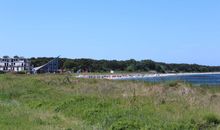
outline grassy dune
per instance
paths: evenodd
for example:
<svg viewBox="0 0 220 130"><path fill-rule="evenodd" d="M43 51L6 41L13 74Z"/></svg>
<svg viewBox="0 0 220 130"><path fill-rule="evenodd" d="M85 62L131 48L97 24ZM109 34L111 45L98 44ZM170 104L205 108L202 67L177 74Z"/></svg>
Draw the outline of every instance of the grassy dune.
<svg viewBox="0 0 220 130"><path fill-rule="evenodd" d="M178 82L152 84L148 83L131 81L114 81L104 80L82 79L77 79L73 77L65 75L34 75L30 76L24 75L0 75L0 129L5 130L30 130L28 129L39 130L45 129L58 130L78 130L82 129L91 130L148 130L186 130L190 129L197 130L199 129L204 130L208 129L213 130L220 129L220 87L195 87L189 84Z"/></svg>

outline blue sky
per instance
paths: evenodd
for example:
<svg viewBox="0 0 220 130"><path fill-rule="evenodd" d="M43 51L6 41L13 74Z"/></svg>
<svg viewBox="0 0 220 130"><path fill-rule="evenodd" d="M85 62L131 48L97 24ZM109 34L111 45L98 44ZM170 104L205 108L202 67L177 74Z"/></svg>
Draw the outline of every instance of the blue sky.
<svg viewBox="0 0 220 130"><path fill-rule="evenodd" d="M21 55L27 57L54 56L61 55L62 57L75 58L113 59L121 60L130 59L151 59L157 61L172 63L193 63L209 65L220 65L220 0L126 0L0 0L0 56L5 55Z"/></svg>

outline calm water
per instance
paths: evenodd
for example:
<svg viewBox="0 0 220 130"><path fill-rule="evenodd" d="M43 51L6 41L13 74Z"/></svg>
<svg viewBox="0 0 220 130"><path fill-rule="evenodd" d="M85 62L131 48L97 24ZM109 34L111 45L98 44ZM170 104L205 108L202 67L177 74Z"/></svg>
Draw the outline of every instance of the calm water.
<svg viewBox="0 0 220 130"><path fill-rule="evenodd" d="M134 80L142 80L150 82L154 82L169 81L173 81L178 80L188 82L193 84L206 85L220 85L220 74L195 74L197 75L193 74L195 75L181 75L173 76L157 77L149 77L143 78L131 79Z"/></svg>

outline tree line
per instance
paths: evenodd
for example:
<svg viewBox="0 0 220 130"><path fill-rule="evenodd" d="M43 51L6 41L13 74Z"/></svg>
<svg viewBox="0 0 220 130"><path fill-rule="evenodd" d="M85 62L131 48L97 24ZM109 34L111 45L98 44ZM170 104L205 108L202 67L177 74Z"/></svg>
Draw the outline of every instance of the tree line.
<svg viewBox="0 0 220 130"><path fill-rule="evenodd" d="M220 66L209 66L194 64L169 64L160 62L156 62L151 60L144 60L138 61L133 59L120 61L116 60L104 60L84 59L76 59L60 58L59 61L59 69L68 71L77 72L79 71L84 72L108 72L112 70L114 71L121 72L152 72L165 73L169 73L174 72L172 73L185 72L213 72L220 71ZM52 58L45 57L41 57L39 58L32 58L30 59L33 66L40 66L46 63L54 58L50 57Z"/></svg>

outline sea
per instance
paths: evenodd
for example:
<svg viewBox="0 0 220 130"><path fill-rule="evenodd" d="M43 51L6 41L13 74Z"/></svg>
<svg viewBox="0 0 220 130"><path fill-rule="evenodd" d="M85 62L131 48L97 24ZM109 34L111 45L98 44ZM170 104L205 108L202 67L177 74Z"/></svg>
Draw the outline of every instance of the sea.
<svg viewBox="0 0 220 130"><path fill-rule="evenodd" d="M150 82L158 82L175 81L181 81L197 85L213 85L217 86L219 85L220 87L220 74L191 74L193 75L187 74L189 75L179 75L163 76L150 77L136 78L131 78L128 80L138 80Z"/></svg>

